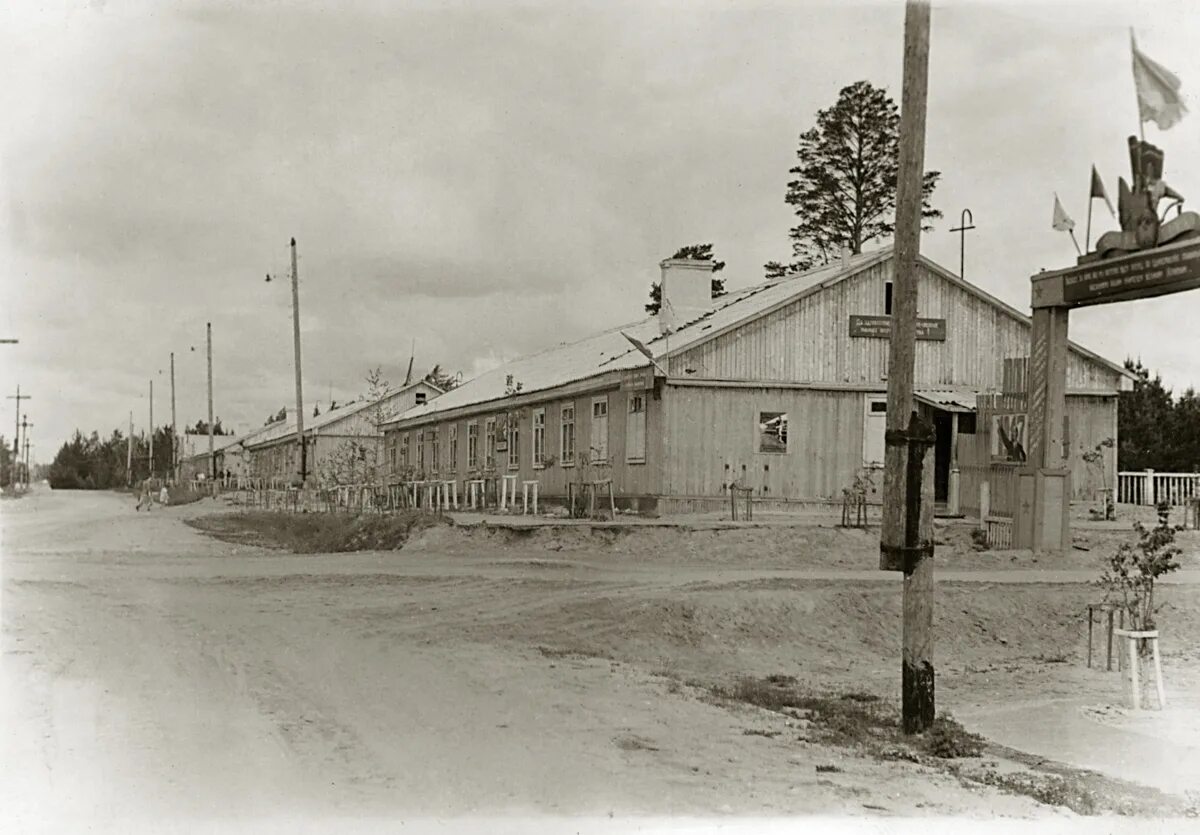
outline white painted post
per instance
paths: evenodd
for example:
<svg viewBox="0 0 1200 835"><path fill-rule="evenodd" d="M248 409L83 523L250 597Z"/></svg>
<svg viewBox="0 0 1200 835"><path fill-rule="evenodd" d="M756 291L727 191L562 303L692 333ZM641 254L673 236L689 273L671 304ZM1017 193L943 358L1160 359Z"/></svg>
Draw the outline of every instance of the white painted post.
<svg viewBox="0 0 1200 835"><path fill-rule="evenodd" d="M1154 470L1149 468L1145 470L1144 480L1143 505L1153 506L1155 504L1154 497Z"/></svg>
<svg viewBox="0 0 1200 835"><path fill-rule="evenodd" d="M981 524L986 522L986 520L990 514L990 483L986 480L981 482L980 487L980 518Z"/></svg>
<svg viewBox="0 0 1200 835"><path fill-rule="evenodd" d="M955 516L959 515L960 507L960 498L959 494L960 486L960 471L956 468L952 468L949 473L948 494L948 511L951 516Z"/></svg>

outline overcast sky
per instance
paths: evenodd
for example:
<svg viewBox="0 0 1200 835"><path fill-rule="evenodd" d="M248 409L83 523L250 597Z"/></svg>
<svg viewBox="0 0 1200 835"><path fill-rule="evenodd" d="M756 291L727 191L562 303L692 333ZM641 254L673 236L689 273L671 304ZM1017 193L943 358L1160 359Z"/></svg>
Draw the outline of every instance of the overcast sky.
<svg viewBox="0 0 1200 835"><path fill-rule="evenodd" d="M782 198L799 135L846 84L865 78L900 99L903 3L701 2L505 3L11 3L1 13L0 336L20 338L20 346L0 346L0 391L26 391L36 457L48 460L69 432L147 423L147 385L154 378L156 423L170 421L168 354L175 351L179 423L204 417L204 322L213 322L216 413L228 424L254 427L293 398L289 283L263 281L265 273L287 274L289 237L299 239L305 403L356 396L370 366L400 380L415 338L418 371L439 363L468 377L516 355L638 317L658 261L686 243L712 242L732 287L760 282L764 261L788 259L790 213ZM1070 238L1049 228L1055 190L1084 234L1089 167L1095 161L1115 200L1117 176L1129 176L1125 138L1138 129L1127 28L1136 25L1142 49L1181 76L1190 103L1200 84L1200 16L1189 3L937 3L933 9L926 164L944 173L934 201L946 216L922 241L923 253L957 270L959 211L969 206L978 229L967 240L966 278L1026 311L1031 273L1074 263ZM1200 292L1072 313L1072 338L1114 360L1138 355L1177 389L1200 384ZM1200 113L1166 133L1147 126L1147 138L1166 149L1166 181L1200 203ZM3 400L0 431L11 439L14 401ZM1116 225L1097 202L1092 237Z"/></svg>

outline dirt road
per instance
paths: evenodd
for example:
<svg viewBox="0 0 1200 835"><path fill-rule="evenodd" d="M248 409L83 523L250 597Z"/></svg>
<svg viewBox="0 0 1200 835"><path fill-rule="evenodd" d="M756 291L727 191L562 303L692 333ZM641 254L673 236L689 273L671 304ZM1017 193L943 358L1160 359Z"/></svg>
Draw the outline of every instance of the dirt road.
<svg viewBox="0 0 1200 835"><path fill-rule="evenodd" d="M11 820L77 823L117 830L164 820L392 819L411 816L574 815L1061 815L1063 811L916 766L877 762L784 736L747 734L778 720L755 709L733 710L704 701L687 680L790 669L816 681L887 690L895 687L899 582L870 575L659 561L647 554L619 557L450 541L439 531L399 552L300 556L217 542L182 524L195 507L135 513L132 502L113 494L42 492L3 505L4 807ZM1054 643L1074 656L1080 646L1061 647L1064 620L1056 608L1032 626L1013 622L1010 608L1035 606L1035 600L986 602L996 583L1023 579L979 573L947 584L940 590L950 662L941 668L943 704L982 705L1002 686L1046 696L1120 684L1046 656ZM1029 594L1086 597L1089 591L1037 583ZM1191 656L1167 655L1171 670L1193 669ZM1051 635L1034 647L1029 632Z"/></svg>

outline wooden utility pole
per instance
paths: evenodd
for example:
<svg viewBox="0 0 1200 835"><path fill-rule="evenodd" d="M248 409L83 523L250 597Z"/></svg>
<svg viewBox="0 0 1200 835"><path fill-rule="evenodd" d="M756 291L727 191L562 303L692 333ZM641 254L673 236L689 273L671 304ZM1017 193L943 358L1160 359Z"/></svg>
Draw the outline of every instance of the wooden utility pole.
<svg viewBox="0 0 1200 835"><path fill-rule="evenodd" d="M172 443L171 448L171 480L174 482L178 480L178 467L179 463L178 448L179 443L177 431L176 418L175 375L174 352L170 353L171 410Z"/></svg>
<svg viewBox="0 0 1200 835"><path fill-rule="evenodd" d="M10 485L16 484L16 472L20 456L20 419L21 413L20 404L22 400L31 400L31 396L21 394L19 383L15 395L6 398L16 400L15 417L15 425L12 470L10 474Z"/></svg>
<svg viewBox="0 0 1200 835"><path fill-rule="evenodd" d="M132 436L133 430L132 409L129 414L129 427L127 439L127 476L128 486L132 487L133 483L132 458Z"/></svg>
<svg viewBox="0 0 1200 835"><path fill-rule="evenodd" d="M154 435L153 402L153 380L149 380L149 436L148 459L148 478L153 478L154 474L154 461L153 457Z"/></svg>
<svg viewBox="0 0 1200 835"><path fill-rule="evenodd" d="M213 397L212 352L212 334L211 321L206 326L207 352L207 403L208 425L208 451L210 462L210 474L214 481L218 478L214 452Z"/></svg>
<svg viewBox="0 0 1200 835"><path fill-rule="evenodd" d="M918 733L931 726L935 711L932 653L933 578L933 426L920 418L914 407L915 342L917 318L917 293L929 47L930 7L927 0L907 0L906 9L894 257L894 303L889 358L881 569L903 571L902 708L902 723L905 733Z"/></svg>
<svg viewBox="0 0 1200 835"><path fill-rule="evenodd" d="M24 450L25 456L23 478L22 483L27 486L29 483L28 458L28 449L29 445L28 436L28 428L34 425L27 422L27 415L24 415L20 424L22 432L23 443L22 447ZM20 459L18 458L14 463L20 465Z"/></svg>
<svg viewBox="0 0 1200 835"><path fill-rule="evenodd" d="M300 460L300 481L303 488L307 475L307 468L304 432L304 413L302 393L301 348L299 315L298 279L296 241L293 236L291 243L292 290L294 345L297 437Z"/></svg>

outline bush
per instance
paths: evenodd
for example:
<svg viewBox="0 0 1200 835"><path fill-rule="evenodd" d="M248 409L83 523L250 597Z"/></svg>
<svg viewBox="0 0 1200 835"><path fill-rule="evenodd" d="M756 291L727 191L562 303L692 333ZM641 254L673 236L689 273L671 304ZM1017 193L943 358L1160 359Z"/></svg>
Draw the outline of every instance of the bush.
<svg viewBox="0 0 1200 835"><path fill-rule="evenodd" d="M922 742L922 748L928 753L939 758L948 759L979 756L983 751L987 741L981 736L968 731L946 712L936 717L932 725L925 733Z"/></svg>
<svg viewBox="0 0 1200 835"><path fill-rule="evenodd" d="M987 540L987 531L983 528L975 528L970 531L970 536L973 546L977 551L988 550L990 546Z"/></svg>

